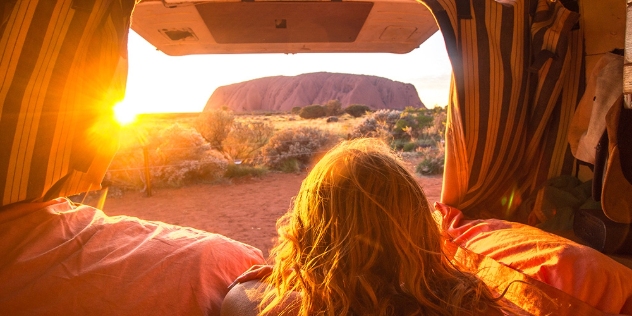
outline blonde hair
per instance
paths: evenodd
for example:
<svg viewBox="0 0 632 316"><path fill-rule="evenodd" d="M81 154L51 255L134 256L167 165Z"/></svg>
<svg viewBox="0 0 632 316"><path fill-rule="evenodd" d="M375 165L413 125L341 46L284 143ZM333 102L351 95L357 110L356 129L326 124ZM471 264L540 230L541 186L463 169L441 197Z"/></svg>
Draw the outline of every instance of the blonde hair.
<svg viewBox="0 0 632 316"><path fill-rule="evenodd" d="M264 315L282 306L290 293L300 293L299 315L470 315L498 309L492 295L482 282L475 277L456 269L442 253L442 237L421 187L386 145L376 140L360 139L341 143L325 155L304 180L291 210L279 220L279 239L271 254L275 261L273 272L266 280L269 284L260 307Z"/></svg>

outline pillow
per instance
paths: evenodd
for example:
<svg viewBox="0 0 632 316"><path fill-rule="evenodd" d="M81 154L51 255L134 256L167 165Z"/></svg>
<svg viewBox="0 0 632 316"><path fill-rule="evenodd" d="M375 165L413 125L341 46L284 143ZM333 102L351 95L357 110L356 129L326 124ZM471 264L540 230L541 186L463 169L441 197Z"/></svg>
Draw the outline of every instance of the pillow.
<svg viewBox="0 0 632 316"><path fill-rule="evenodd" d="M472 252L489 257L498 262L537 280L552 286L606 313L625 314L632 314L632 270L626 267L594 249L581 245L561 237L527 225L495 219L479 220L464 220L461 210L439 203L435 203L435 217L450 240L455 244Z"/></svg>

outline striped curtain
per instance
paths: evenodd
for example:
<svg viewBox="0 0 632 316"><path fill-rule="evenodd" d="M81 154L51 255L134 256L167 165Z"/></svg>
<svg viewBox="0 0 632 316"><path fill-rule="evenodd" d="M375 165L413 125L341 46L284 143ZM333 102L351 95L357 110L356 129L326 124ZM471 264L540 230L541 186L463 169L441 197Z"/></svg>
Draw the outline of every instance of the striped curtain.
<svg viewBox="0 0 632 316"><path fill-rule="evenodd" d="M22 201L45 200L100 188L100 182L118 146L118 127L114 120L113 105L123 97L127 67L127 37L134 0L2 0L0 6L0 206Z"/></svg>
<svg viewBox="0 0 632 316"><path fill-rule="evenodd" d="M517 0L511 5L501 4L491 0L421 0L433 13L442 32L453 69L446 135L446 160L441 201L463 210L466 215L477 218L499 218L525 221L527 215L516 211L519 205L547 179L572 172L573 161L566 138L569 122L583 90L583 34L578 24L579 16L576 2L564 5L557 0Z"/></svg>

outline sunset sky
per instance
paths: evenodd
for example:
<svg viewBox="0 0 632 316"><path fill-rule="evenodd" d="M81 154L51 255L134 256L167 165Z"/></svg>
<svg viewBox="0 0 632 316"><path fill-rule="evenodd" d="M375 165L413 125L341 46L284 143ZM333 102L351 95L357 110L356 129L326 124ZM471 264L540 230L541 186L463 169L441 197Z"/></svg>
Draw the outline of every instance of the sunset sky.
<svg viewBox="0 0 632 316"><path fill-rule="evenodd" d="M340 54L254 54L169 56L159 51L133 31L129 32L129 72L126 98L122 106L128 112L139 113L162 112L198 112L202 110L210 96L217 87L262 77L284 75L288 76L320 71L343 73L362 74L379 76L402 82L414 84L422 101L428 107L447 105L448 92L451 68L440 32L434 35L417 49L406 55L369 53L361 54L350 53Z"/></svg>

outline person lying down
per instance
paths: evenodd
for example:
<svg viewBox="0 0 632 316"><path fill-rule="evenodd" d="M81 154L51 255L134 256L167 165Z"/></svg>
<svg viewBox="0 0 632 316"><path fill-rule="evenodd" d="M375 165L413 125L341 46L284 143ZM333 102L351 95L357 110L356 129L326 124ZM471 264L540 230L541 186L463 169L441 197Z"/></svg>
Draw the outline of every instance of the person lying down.
<svg viewBox="0 0 632 316"><path fill-rule="evenodd" d="M605 307L587 303L589 295L560 289L543 282L537 271L528 275L530 261L544 266L552 260L538 258L537 251L526 256L533 260L521 261L523 272L512 268L512 263L503 261L503 251L492 251L494 242L477 243L476 234L511 228L519 236L522 230L515 227L481 221L462 222L462 213L446 205L436 204L436 210L432 211L421 187L386 145L376 140L360 139L342 143L327 153L307 176L294 200L292 209L278 221L279 238L270 255L271 266L256 266L238 278L223 302L221 315L490 315L515 314L596 315L619 312L632 304L632 287L618 284L615 303L605 298L597 300L608 301ZM582 260L586 251L592 256L582 262L596 260L597 264L605 262L614 266L609 273L613 279L632 277L631 271L597 252L559 237L552 242L560 248L560 256L570 252L572 259ZM527 238L539 241L553 236L533 228L536 232ZM555 274L545 268L547 276L555 280ZM478 253L470 251L467 247L475 247ZM567 251L580 247L580 252Z"/></svg>

